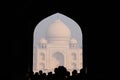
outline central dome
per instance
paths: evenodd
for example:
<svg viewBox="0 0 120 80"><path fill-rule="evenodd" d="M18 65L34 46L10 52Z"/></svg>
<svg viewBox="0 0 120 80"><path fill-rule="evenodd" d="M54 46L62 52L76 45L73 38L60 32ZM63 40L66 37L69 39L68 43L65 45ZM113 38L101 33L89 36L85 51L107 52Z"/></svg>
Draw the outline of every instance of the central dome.
<svg viewBox="0 0 120 80"><path fill-rule="evenodd" d="M58 19L59 20L56 20L52 23L48 29L47 34L47 36L49 40L58 41L66 41L67 40L68 41L70 39L71 35L71 33L69 29L62 21Z"/></svg>
<svg viewBox="0 0 120 80"><path fill-rule="evenodd" d="M71 33L69 29L62 21L58 19L59 20L56 20L52 23L48 29L47 35L49 36L47 37L70 37L71 35Z"/></svg>

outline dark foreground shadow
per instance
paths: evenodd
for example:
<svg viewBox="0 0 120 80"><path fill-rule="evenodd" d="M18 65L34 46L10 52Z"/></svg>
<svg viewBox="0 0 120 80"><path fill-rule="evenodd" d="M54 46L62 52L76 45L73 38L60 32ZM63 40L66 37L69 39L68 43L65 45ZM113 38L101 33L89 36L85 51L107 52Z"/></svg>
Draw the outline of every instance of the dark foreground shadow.
<svg viewBox="0 0 120 80"><path fill-rule="evenodd" d="M87 74L86 74L84 69L81 69L79 74L77 71L78 70L74 70L73 69L72 74L71 76L70 73L64 66L59 66L59 67L54 69L54 73L55 71L54 75L52 72L48 72L47 76L45 72L44 74L42 70L38 71L40 72L33 73L35 72L30 72L26 73L24 80L87 80Z"/></svg>

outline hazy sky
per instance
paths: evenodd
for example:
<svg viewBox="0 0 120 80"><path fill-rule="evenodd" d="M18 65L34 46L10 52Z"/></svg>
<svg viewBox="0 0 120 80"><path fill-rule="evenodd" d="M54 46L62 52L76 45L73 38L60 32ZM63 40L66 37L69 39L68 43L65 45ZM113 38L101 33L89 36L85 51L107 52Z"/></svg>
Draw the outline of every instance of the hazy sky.
<svg viewBox="0 0 120 80"><path fill-rule="evenodd" d="M37 24L35 29L34 32L34 47L36 47L36 46L40 41L41 38L47 38L46 35L48 28L48 26L49 28L51 23L52 23L57 19L59 19L67 25L71 32L71 36L72 38L76 38L78 41L80 47L82 47L82 33L79 25L74 21L68 17L59 13L55 13L57 14L53 14L53 15L46 18L41 21Z"/></svg>

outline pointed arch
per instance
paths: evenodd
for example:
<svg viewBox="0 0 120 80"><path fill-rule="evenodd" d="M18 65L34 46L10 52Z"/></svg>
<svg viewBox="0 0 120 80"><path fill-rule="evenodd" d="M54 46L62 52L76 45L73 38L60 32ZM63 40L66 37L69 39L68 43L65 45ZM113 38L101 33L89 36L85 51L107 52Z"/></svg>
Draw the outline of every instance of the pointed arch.
<svg viewBox="0 0 120 80"><path fill-rule="evenodd" d="M64 66L64 56L61 52L57 52L53 54L53 56L58 62L59 67L60 66Z"/></svg>
<svg viewBox="0 0 120 80"><path fill-rule="evenodd" d="M57 19L59 18L61 20L70 28L72 35L71 33L72 37L73 37L77 39L78 41L79 47L81 47L81 49L83 44L82 43L82 31L79 25L72 19L60 13L56 13L54 14L50 16L49 16L41 21L37 24L34 30L33 39L34 37L33 42L33 46L36 46L39 42L40 39L44 37L47 39L47 35L46 35L48 27L50 27L47 25L49 25ZM77 34L79 35L76 35Z"/></svg>
<svg viewBox="0 0 120 80"><path fill-rule="evenodd" d="M67 24L68 29L64 27L64 29L65 29L69 32L66 34L70 36L67 37L67 39L65 37L64 40L67 40L65 41L69 40L67 41L70 41L70 40L69 39L72 39L72 37L76 39L77 41L77 42L74 40L71 41L74 45L75 42L75 48L71 48L73 49L71 51L66 51L66 53L65 53L63 54L67 54L67 53L68 52L72 53L70 52L75 51L75 49L81 48L81 50L83 45L82 42L82 31L80 27L75 21L68 17L60 13L55 13L57 14L54 14L44 19L37 24L34 30L33 38L33 69L37 69L39 68L34 68L34 67L38 67L39 61L40 60L35 58L39 58L35 56L39 55L37 51L42 51L46 53L44 54L39 54L41 55L43 60L45 60L45 56L46 58L45 54L50 54L49 51L45 50L50 46L46 45L49 44L50 40L53 40L53 36L49 41L49 38L47 34L49 25L53 23L53 22L59 18L66 26ZM56 58L56 59L60 65L64 65L64 60L66 58L68 57L63 56L62 52L60 53L61 52L57 52L54 54L54 58ZM77 56L74 52L74 54L72 54L74 60L79 61L77 60L76 60L78 55ZM55 29L58 30L57 34L61 33L63 30L59 31L59 29L62 27L58 26L60 27ZM71 63L73 67L77 66L78 65L74 64L72 62L68 64L71 65ZM40 66L43 67L48 63L41 63ZM41 42L40 40L42 39L42 46L39 46L40 41ZM56 33L51 33L52 32L54 31L50 31L50 33L53 35L54 34ZM56 40L61 39L63 40L63 38L63 37L61 38L56 38L58 39ZM64 59L63 60L63 61L60 61L60 58ZM69 42L68 43L68 47L71 43ZM45 40L44 40L41 38L45 38ZM43 61L45 62L49 61L48 59L47 61ZM64 31L65 33L67 32L65 31ZM81 51L77 50L79 52ZM69 31L70 28L70 33ZM65 49L68 50L70 49ZM37 70L32 70L35 71ZM76 45L77 43L77 47ZM82 53L78 53L80 54ZM69 55L71 55L70 53ZM49 57L48 55L47 57ZM82 59L81 57L80 59ZM66 63L68 63L67 61ZM55 38L54 39L55 41ZM37 50L38 49L40 50Z"/></svg>

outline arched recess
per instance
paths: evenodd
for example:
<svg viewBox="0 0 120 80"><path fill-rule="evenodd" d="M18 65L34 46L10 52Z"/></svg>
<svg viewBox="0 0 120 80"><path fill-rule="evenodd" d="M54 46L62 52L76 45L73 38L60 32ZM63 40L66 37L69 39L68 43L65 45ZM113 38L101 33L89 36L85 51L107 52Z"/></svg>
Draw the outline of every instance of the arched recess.
<svg viewBox="0 0 120 80"><path fill-rule="evenodd" d="M53 56L57 61L59 66L64 66L64 56L61 52L57 52L53 54Z"/></svg>

